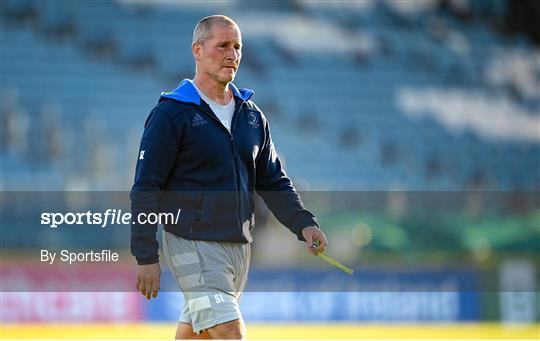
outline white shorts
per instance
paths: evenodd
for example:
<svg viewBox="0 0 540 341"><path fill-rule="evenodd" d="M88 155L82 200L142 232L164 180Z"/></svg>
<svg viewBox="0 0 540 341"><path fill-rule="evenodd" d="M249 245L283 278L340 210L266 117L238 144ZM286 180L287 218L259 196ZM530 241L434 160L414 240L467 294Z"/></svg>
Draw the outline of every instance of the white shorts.
<svg viewBox="0 0 540 341"><path fill-rule="evenodd" d="M239 243L204 241L184 239L163 230L163 252L165 260L183 293L186 301L179 322L191 324L194 332L198 334L207 329L219 324L242 318L239 307L239 300L247 282L251 248L250 243Z"/></svg>

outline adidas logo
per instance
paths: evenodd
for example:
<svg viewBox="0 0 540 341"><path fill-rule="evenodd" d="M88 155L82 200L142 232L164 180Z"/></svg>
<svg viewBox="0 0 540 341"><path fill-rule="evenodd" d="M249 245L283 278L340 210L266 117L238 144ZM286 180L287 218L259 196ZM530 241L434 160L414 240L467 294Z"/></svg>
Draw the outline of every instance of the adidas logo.
<svg viewBox="0 0 540 341"><path fill-rule="evenodd" d="M192 126L194 127L204 125L208 123L199 113L195 113L195 115L192 121Z"/></svg>

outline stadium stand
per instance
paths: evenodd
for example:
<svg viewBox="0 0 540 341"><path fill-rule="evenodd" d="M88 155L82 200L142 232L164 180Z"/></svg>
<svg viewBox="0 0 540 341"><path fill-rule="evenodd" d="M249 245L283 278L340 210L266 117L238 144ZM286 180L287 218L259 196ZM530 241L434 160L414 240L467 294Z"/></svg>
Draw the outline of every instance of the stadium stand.
<svg viewBox="0 0 540 341"><path fill-rule="evenodd" d="M447 8L426 3L415 9L416 2L355 3L291 2L289 7L261 3L235 16L244 33L244 62L235 83L256 90L255 100L270 119L274 141L291 177L300 189L335 191L371 190L434 191L486 190L491 191L537 191L540 187L540 106L538 48L521 35L506 37L484 23L468 19L475 8ZM2 165L4 190L128 191L131 186L138 143L146 116L162 92L174 88L180 79L193 77L193 60L189 50L192 28L198 19L217 10L205 4L182 6L136 2L66 2L59 6L53 1L5 1L2 5L2 126L7 128L2 137ZM241 6L242 2L220 4L225 15Z"/></svg>
<svg viewBox="0 0 540 341"><path fill-rule="evenodd" d="M308 189L432 189L445 190L468 189L538 189L540 182L538 131L539 79L538 51L523 38L506 38L482 24L464 22L440 9L432 1L416 8L413 2L390 1L384 4L367 2L361 6L299 2L297 8L271 8L264 14L254 5L250 12L237 18L245 34L245 60L236 83L257 90L256 99L271 120L273 136L289 173L301 187ZM3 158L6 174L12 179L5 188L18 189L30 183L26 179L40 173L42 189L128 189L131 181L137 140L145 117L161 92L171 89L181 78L193 76L192 56L188 53L192 26L198 19L214 10L204 5L181 8L101 2L67 2L61 7L50 1L36 2L6 1L3 12L2 95L10 104L2 106L2 116L7 123L18 127L5 140ZM52 106L56 119L44 126L41 122ZM27 140L27 147L21 150L19 140Z"/></svg>

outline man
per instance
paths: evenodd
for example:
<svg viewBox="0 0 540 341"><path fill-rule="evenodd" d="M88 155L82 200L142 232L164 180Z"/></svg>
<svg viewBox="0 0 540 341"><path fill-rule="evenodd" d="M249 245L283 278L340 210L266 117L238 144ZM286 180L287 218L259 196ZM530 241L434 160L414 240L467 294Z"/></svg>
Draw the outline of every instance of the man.
<svg viewBox="0 0 540 341"><path fill-rule="evenodd" d="M192 51L197 66L194 80L183 80L175 91L163 94L147 119L140 147L134 184L131 193L133 217L142 212L175 212L181 208L179 221L175 224L165 223L163 234L163 254L185 297L186 303L175 334L178 339L197 338L237 339L245 337L245 329L239 309L238 299L245 286L249 264L251 233L253 226L253 192L257 191L274 215L300 239L307 242L309 253L324 252L327 243L324 233L320 230L313 215L305 209L290 180L283 170L271 139L268 123L261 111L250 99L253 94L252 90L236 88L232 83L240 64L242 44L240 28L231 18L220 15L203 18L194 29ZM131 250L138 263L136 284L139 291L149 299L156 296L159 289L160 273L156 236L157 224L140 224L132 222Z"/></svg>

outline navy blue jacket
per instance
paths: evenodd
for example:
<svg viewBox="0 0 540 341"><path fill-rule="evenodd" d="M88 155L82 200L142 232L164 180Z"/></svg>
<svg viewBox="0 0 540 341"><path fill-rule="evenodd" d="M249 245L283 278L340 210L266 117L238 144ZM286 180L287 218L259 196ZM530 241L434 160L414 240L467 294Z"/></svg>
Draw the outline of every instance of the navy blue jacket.
<svg viewBox="0 0 540 341"><path fill-rule="evenodd" d="M174 216L181 209L177 222L170 221L163 225L165 230L186 239L245 243L252 242L251 231L254 226L254 206L253 195L255 191L261 196L276 218L303 241L301 230L310 225L318 226L312 213L307 211L282 167L271 139L268 123L262 112L250 99L253 94L253 90L239 89L229 84L237 102L231 125L231 133L225 128L206 103L199 96L191 81L186 79L172 92L163 94L147 119L140 147L134 183L130 194L132 215L131 234L131 251L139 264L150 264L158 261L157 224L139 224L135 218L140 213L171 212Z"/></svg>

